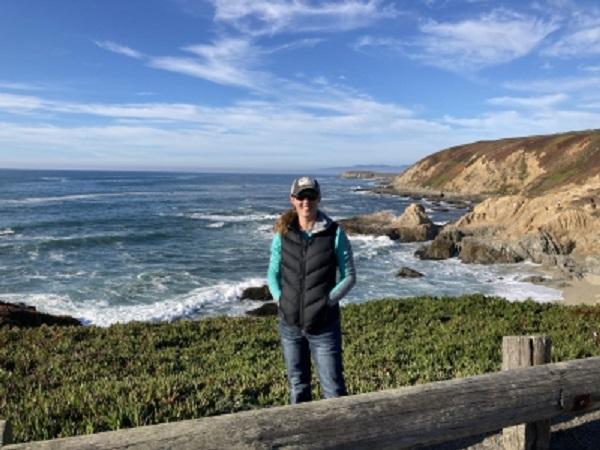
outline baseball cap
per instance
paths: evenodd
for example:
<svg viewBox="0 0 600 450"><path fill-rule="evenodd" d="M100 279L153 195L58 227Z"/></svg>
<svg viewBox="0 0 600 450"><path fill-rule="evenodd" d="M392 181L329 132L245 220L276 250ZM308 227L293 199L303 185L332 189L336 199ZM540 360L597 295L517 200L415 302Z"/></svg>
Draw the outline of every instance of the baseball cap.
<svg viewBox="0 0 600 450"><path fill-rule="evenodd" d="M291 189L291 196L297 196L303 191L308 190L312 190L316 192L316 193L320 195L320 187L318 181L314 178L306 176L296 178L292 184Z"/></svg>

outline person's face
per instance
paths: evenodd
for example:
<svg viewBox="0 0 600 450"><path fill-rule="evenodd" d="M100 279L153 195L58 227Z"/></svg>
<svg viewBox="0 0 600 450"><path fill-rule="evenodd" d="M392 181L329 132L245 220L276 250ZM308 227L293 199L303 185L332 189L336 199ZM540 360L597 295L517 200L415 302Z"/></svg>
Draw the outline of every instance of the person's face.
<svg viewBox="0 0 600 450"><path fill-rule="evenodd" d="M310 190L305 190L307 191L300 192L299 195L290 197L290 200L299 217L302 217L308 219L312 219L316 218L318 206L320 199L318 194L314 191Z"/></svg>

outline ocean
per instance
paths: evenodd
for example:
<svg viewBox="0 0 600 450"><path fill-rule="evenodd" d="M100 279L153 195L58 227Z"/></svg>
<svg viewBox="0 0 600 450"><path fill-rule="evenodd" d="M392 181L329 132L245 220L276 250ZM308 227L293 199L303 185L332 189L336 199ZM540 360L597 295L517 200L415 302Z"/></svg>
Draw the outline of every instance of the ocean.
<svg viewBox="0 0 600 450"><path fill-rule="evenodd" d="M87 324L106 326L117 322L192 319L218 315L241 315L261 303L238 300L243 288L265 284L273 224L279 213L288 207L288 192L294 175L130 172L0 170L0 300L31 305L44 312L72 315ZM356 286L342 304L359 303L383 297L436 296L482 293L517 300L553 301L562 297L560 291L523 282L524 277L533 273L534 266L528 263L504 265L466 265L455 259L440 261L420 261L412 255L420 243L397 243L385 237L350 236L358 277ZM440 224L455 220L468 210L464 206L361 191L374 182L323 175L318 177L323 190L322 209L336 220L385 209L399 214L412 202L421 202L432 220ZM424 273L425 277L414 279L396 278L395 273L404 265Z"/></svg>

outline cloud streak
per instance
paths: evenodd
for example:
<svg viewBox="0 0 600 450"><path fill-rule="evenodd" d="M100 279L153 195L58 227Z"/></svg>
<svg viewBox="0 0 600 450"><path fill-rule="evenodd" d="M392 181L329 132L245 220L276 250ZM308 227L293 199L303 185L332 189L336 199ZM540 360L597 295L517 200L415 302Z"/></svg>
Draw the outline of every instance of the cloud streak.
<svg viewBox="0 0 600 450"><path fill-rule="evenodd" d="M551 22L504 10L497 10L479 17L455 22L442 22L431 20L426 21L419 26L420 35L415 38L405 39L371 36L364 36L356 41L354 47L359 50L382 47L394 50L414 60L450 71L459 73L477 71L484 68L503 64L531 53L548 35L557 29L557 25Z"/></svg>
<svg viewBox="0 0 600 450"><path fill-rule="evenodd" d="M591 56L600 54L600 25L581 30L566 35L543 51L544 55L548 56L569 58Z"/></svg>
<svg viewBox="0 0 600 450"><path fill-rule="evenodd" d="M306 0L213 0L216 21L229 25L243 33L255 36L285 32L292 33L312 31L330 32L351 30L369 25L382 18L393 18L398 14L393 6L386 6L379 0L310 1Z"/></svg>
<svg viewBox="0 0 600 450"><path fill-rule="evenodd" d="M98 47L108 51L126 56L131 58L138 59L144 59L144 54L138 51L126 46L110 41L93 41Z"/></svg>
<svg viewBox="0 0 600 450"><path fill-rule="evenodd" d="M556 95L551 95L536 97L496 97L488 99L487 102L492 105L510 107L539 108L550 108L566 101L569 97L565 94L554 94Z"/></svg>

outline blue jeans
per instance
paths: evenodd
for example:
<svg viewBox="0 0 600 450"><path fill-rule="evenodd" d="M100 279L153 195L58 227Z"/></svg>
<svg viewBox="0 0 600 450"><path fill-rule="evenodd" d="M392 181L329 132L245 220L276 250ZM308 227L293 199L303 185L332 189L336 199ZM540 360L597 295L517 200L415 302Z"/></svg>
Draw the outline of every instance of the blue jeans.
<svg viewBox="0 0 600 450"><path fill-rule="evenodd" d="M279 330L287 373L290 392L290 403L293 404L312 400L311 389L311 355L317 370L322 394L324 398L340 397L347 394L343 375L342 352L342 340L340 324L339 320L326 327L315 334L307 333L296 327L290 326L280 319L279 324Z"/></svg>

